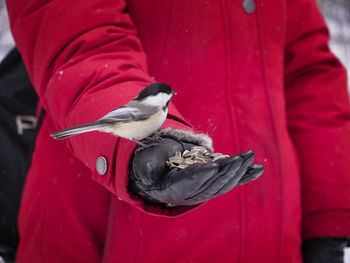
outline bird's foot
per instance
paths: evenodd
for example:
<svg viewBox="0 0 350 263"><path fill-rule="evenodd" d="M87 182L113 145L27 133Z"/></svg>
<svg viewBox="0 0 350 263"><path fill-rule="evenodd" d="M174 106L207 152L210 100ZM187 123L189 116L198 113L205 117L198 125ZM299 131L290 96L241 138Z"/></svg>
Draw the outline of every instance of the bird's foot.
<svg viewBox="0 0 350 263"><path fill-rule="evenodd" d="M148 137L148 138L159 141L161 140L161 138L158 132L155 133Z"/></svg>
<svg viewBox="0 0 350 263"><path fill-rule="evenodd" d="M138 140L134 139L131 139L131 140L144 147L148 146L147 145Z"/></svg>

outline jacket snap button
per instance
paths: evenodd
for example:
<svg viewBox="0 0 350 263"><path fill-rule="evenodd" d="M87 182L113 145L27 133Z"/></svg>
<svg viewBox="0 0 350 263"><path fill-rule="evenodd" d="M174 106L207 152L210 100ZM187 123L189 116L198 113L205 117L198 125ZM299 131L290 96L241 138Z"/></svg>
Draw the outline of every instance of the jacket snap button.
<svg viewBox="0 0 350 263"><path fill-rule="evenodd" d="M107 167L108 169L107 162L107 161L105 157L99 157L96 162L96 169L98 174L103 175L107 172Z"/></svg>
<svg viewBox="0 0 350 263"><path fill-rule="evenodd" d="M245 12L249 14L251 14L255 11L256 7L255 1L253 0L243 0L243 1L242 5Z"/></svg>

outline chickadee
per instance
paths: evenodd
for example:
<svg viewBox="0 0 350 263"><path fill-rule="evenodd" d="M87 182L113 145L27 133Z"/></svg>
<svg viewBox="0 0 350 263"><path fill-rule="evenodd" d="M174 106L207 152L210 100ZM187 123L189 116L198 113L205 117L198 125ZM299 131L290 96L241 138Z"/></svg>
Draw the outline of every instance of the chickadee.
<svg viewBox="0 0 350 263"><path fill-rule="evenodd" d="M150 85L143 89L135 98L125 105L118 108L110 112L101 118L91 123L69 128L52 134L50 135L56 139L63 139L74 135L94 131L112 133L116 135L136 142L142 144L139 140L141 140L151 135L157 131L165 121L168 111L168 105L173 95L177 93L171 89L171 87L163 83L158 82Z"/></svg>

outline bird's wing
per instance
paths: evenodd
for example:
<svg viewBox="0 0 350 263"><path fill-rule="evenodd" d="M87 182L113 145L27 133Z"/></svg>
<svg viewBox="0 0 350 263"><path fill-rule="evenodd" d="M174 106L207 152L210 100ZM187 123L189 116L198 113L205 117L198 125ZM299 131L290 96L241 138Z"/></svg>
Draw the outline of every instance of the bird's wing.
<svg viewBox="0 0 350 263"><path fill-rule="evenodd" d="M112 123L120 121L126 122L130 121L143 120L147 119L151 116L157 112L157 108L151 106L140 104L138 104L130 103L126 105L118 108L112 111L101 118L95 123Z"/></svg>

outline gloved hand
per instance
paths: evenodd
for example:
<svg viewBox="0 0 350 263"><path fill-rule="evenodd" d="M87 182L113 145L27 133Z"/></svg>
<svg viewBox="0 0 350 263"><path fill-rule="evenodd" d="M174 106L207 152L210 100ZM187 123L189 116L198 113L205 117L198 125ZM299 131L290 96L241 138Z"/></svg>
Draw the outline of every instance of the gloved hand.
<svg viewBox="0 0 350 263"><path fill-rule="evenodd" d="M179 206L192 205L198 204L228 192L235 187L247 183L256 179L263 173L263 166L255 164L253 164L254 157L254 153L250 151L213 162L205 163L196 163L191 165L183 170L166 167L164 162L176 152L180 152L191 149L195 144L173 138L163 137L158 140L148 139L142 141L144 146L139 146L135 151L131 166L131 170L129 178L129 190L138 194L145 199L155 202Z"/></svg>
<svg viewBox="0 0 350 263"><path fill-rule="evenodd" d="M303 259L304 263L344 263L344 248L346 247L348 239L344 238L314 238L316 239L305 240L302 245Z"/></svg>

